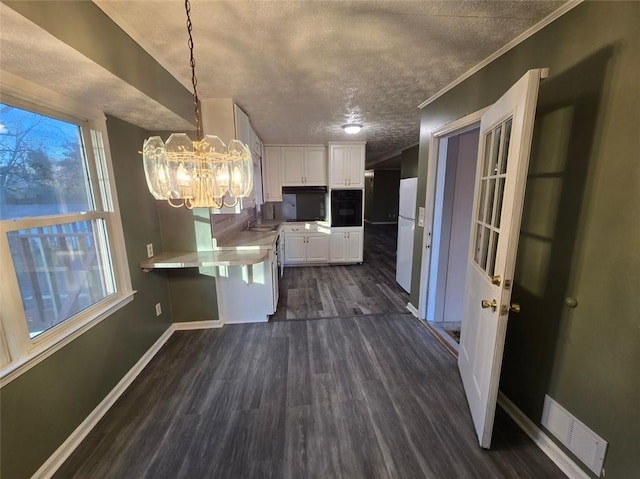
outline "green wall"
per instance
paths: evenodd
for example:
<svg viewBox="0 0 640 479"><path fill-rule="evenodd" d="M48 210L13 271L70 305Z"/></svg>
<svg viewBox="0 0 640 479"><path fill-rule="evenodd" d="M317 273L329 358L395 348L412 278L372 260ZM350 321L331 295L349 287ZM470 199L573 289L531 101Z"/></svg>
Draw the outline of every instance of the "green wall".
<svg viewBox="0 0 640 479"><path fill-rule="evenodd" d="M640 438L640 293L640 156L639 152L640 116L640 2L584 2L429 105L422 111L421 132L426 132L489 105L530 68L550 67L550 77L541 83L512 300L521 304L522 312L509 318L500 389L531 419L539 425L545 393L549 395L610 443L605 463L606 478L636 477L640 468L638 449ZM429 137L423 135L420 142L419 167L419 191L425 191ZM416 227L413 285L418 285L423 229ZM573 310L563 304L566 297L576 298L579 306ZM411 303L418 306L418 286L412 288ZM419 206L423 206L425 195L418 195Z"/></svg>
<svg viewBox="0 0 640 479"><path fill-rule="evenodd" d="M158 213L158 204L147 191L139 151L149 132L110 116L107 124L133 289L137 291L132 302L45 360L2 388L0 418L1 453L0 478L29 478L90 413L162 334L175 319L171 310L193 311L172 307L172 298L187 296L179 294L184 281L178 280L170 290L170 276L162 272L143 273L137 265L146 257L146 243L153 242L156 253L163 250L163 231L170 228L162 225ZM2 1L7 5L188 121L192 120L192 95L91 2L40 2ZM154 305L160 301L164 313L156 318Z"/></svg>
<svg viewBox="0 0 640 479"><path fill-rule="evenodd" d="M367 220L373 223L382 223L397 222L399 202L400 170L375 170L373 177L366 177L365 198L365 216ZM367 196L367 185L372 193Z"/></svg>
<svg viewBox="0 0 640 479"><path fill-rule="evenodd" d="M107 123L117 189L133 289L137 291L133 301L45 360L2 388L0 416L1 454L0 478L29 478L92 411L140 358L164 332L172 321L169 304L169 292L166 279L161 275L142 272L138 265L146 256L146 243L161 244L160 225L155 201L146 190L144 176L138 151L148 132L110 116ZM159 301L164 307L161 317L155 317L155 305Z"/></svg>
<svg viewBox="0 0 640 479"><path fill-rule="evenodd" d="M419 145L417 145L402 151L401 168L401 177L402 179L415 177L418 176L419 156Z"/></svg>

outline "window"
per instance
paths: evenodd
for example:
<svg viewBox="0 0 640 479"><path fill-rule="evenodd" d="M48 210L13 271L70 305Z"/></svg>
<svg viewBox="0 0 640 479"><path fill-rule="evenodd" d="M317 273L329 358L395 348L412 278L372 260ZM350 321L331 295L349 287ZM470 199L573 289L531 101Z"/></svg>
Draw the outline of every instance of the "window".
<svg viewBox="0 0 640 479"><path fill-rule="evenodd" d="M483 143L484 159L479 181L481 182L475 223L474 244L474 262L490 276L494 276L497 258L497 248L499 236L506 177L507 163L512 127L512 118L508 118L486 134Z"/></svg>
<svg viewBox="0 0 640 479"><path fill-rule="evenodd" d="M84 121L17 100L9 102L4 95L0 107L0 259L1 267L2 340L0 344L0 364L4 366L2 377L73 338L130 300L132 293L126 264L121 226L115 198L108 152L103 140L106 130L104 120Z"/></svg>

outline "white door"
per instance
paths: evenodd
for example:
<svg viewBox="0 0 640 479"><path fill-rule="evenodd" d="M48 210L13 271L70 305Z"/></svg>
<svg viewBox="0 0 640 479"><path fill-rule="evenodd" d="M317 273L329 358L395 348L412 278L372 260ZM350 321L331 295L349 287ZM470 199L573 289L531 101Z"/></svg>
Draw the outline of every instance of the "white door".
<svg viewBox="0 0 640 479"><path fill-rule="evenodd" d="M510 301L517 246L539 81L543 70L530 70L482 116L475 191L474 210L464 300L464 308L458 364L474 424L481 447L490 447Z"/></svg>

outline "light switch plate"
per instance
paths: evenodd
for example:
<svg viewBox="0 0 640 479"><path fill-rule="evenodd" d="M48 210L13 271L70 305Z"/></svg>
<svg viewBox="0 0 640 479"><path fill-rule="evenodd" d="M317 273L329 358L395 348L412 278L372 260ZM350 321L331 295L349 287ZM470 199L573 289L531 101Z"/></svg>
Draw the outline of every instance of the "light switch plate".
<svg viewBox="0 0 640 479"><path fill-rule="evenodd" d="M419 207L418 222L418 226L423 227L424 227L425 212L425 208L423 207Z"/></svg>
<svg viewBox="0 0 640 479"><path fill-rule="evenodd" d="M160 316L162 314L161 303L157 303L155 306L156 316Z"/></svg>
<svg viewBox="0 0 640 479"><path fill-rule="evenodd" d="M153 249L153 245L154 244L150 243L146 245L147 250L147 254L148 258L154 257L153 256L154 254Z"/></svg>

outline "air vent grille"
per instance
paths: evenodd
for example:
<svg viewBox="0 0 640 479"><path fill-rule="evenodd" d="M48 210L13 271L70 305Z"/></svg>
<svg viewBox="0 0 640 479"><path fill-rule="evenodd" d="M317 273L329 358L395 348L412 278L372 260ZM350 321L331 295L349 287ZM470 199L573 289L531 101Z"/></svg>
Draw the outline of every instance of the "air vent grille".
<svg viewBox="0 0 640 479"><path fill-rule="evenodd" d="M600 477L608 443L592 431L584 424L576 418L549 396L545 394L545 400L541 424L558 439L574 454L593 472Z"/></svg>

